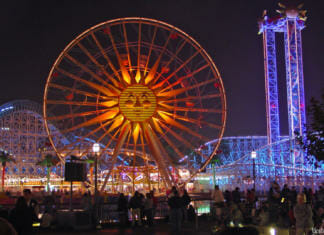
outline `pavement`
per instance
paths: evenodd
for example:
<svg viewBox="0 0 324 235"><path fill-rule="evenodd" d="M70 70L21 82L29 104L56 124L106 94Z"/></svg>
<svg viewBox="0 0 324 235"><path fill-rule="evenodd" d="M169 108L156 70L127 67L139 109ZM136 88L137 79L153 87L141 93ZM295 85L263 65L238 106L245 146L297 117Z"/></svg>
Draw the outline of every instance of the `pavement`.
<svg viewBox="0 0 324 235"><path fill-rule="evenodd" d="M52 235L57 234L64 235L68 234L83 235L92 235L90 234L99 235L163 235L206 235L219 234L217 233L212 233L213 229L216 228L214 221L203 220L199 220L198 225L194 222L190 222L182 224L182 229L180 233L172 233L171 229L171 225L164 221L158 221L155 225L151 227L139 226L132 227L128 226L122 226L117 224L113 224L107 225L101 229L97 230L67 230L59 229L45 230L39 229L36 231L36 235ZM264 227L252 226L245 226L239 233L237 228L233 228L234 230L226 232L221 234L231 235L232 234L251 235L255 234L254 231L249 230L249 228L253 227L257 230L259 235L270 235L274 234L279 235L289 235L289 229L285 228L274 228L277 230L273 233L270 232L271 226Z"/></svg>
<svg viewBox="0 0 324 235"><path fill-rule="evenodd" d="M97 230L64 230L60 229L54 230L49 230L38 229L36 232L37 235L51 235L58 234L63 235L67 234L84 235L91 235L89 234L102 235L106 234L113 235L171 235L176 234L171 232L171 225L166 222L159 222L151 227L139 226L132 227L128 226L121 226L117 224L111 225L106 226L101 229ZM207 222L202 222L200 223L197 230L195 223L184 223L182 226L182 231L176 235L211 235L211 224Z"/></svg>

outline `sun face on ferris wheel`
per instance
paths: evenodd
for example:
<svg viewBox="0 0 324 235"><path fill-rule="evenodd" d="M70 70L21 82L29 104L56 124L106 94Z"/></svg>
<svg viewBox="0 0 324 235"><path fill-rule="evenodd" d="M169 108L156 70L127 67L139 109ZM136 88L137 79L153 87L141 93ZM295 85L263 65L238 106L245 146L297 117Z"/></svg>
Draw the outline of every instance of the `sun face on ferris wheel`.
<svg viewBox="0 0 324 235"><path fill-rule="evenodd" d="M206 52L197 42L184 32L164 22L143 18L123 18L105 22L89 29L77 37L64 49L55 62L47 79L44 97L44 106L45 124L54 123L67 138L69 142L62 147L51 138L54 134L48 127L47 131L56 151L63 156L69 155L84 139L90 139L101 144L104 152L112 148L111 169L118 163L117 156L134 166L144 166L151 162L158 167L166 182L174 181L170 168L179 168L187 155L193 152L203 157L200 168L191 170L193 175L205 166L216 152L218 144L210 156L205 156L200 147L209 140L217 138L221 139L224 131L226 116L225 94L221 78L216 67ZM133 154L133 157L123 156L122 149L141 154ZM82 149L83 155L91 151L91 147ZM76 139L69 139L71 135L79 137Z"/></svg>

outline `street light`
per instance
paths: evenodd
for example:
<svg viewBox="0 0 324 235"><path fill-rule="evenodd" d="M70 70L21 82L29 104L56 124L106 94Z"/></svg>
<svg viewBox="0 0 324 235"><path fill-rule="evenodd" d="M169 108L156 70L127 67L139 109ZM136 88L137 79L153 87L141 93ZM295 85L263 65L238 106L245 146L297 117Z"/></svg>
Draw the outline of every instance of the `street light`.
<svg viewBox="0 0 324 235"><path fill-rule="evenodd" d="M94 143L92 149L95 155L95 160L94 164L95 170L95 195L94 195L96 199L97 193L97 171L98 165L97 167L98 163L98 154L100 150L100 145L98 143Z"/></svg>
<svg viewBox="0 0 324 235"><path fill-rule="evenodd" d="M257 152L256 151L252 151L251 153L251 157L253 161L253 187L255 192L255 178L256 180L255 171L255 160L257 156Z"/></svg>

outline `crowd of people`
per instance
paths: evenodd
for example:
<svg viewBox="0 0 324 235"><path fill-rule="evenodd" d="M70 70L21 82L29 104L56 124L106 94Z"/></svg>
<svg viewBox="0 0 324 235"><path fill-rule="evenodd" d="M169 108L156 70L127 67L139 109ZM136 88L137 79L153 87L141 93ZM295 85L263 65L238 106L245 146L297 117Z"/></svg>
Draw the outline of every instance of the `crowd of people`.
<svg viewBox="0 0 324 235"><path fill-rule="evenodd" d="M259 195L253 188L242 193L238 187L232 191L228 190L222 191L217 185L212 191L210 195L211 209L210 217L218 227L239 226L243 224L252 224L262 226L267 226L271 224L280 227L292 228L296 229L297 234L306 234L313 228L323 228L324 208L324 189L321 185L316 192L306 188L297 191L295 187L289 188L286 184L282 188L274 181L266 195ZM192 199L184 188L173 187L162 197L157 197L154 190L144 194L136 190L131 197L120 193L116 202L116 208L119 218L119 223L124 227L128 225L135 227L141 226L150 227L154 226L155 222L157 208L161 206L162 202L168 206L169 210L167 217L170 225L174 233L179 233L183 223L194 221L196 217L195 210L193 206ZM15 232L7 234L32 234L33 229L32 224L36 222L40 223L42 227L50 227L55 217L57 211L68 196L68 192L64 193L43 194L37 201L33 198L31 190L25 189L21 196L16 197L16 202L14 207L6 214L0 211L0 234L6 234L4 228ZM93 218L94 225L98 222L98 218L103 215L98 214L98 205L103 205L104 201L100 195L96 199L88 192L80 196L80 208L89 213ZM39 218L40 209L43 217Z"/></svg>
<svg viewBox="0 0 324 235"><path fill-rule="evenodd" d="M266 197L258 197L254 189L248 190L242 193L238 187L232 191L226 190L222 192L217 185L212 193L211 197L213 201L212 211L212 215L220 226L229 226L227 225L237 226L241 224L251 224L265 226L272 224L278 227L288 228L296 230L296 234L308 234L312 228L323 228L324 210L324 189L321 185L315 193L310 189L305 188L298 192L295 187L289 188L286 184L282 188L275 182L273 182Z"/></svg>

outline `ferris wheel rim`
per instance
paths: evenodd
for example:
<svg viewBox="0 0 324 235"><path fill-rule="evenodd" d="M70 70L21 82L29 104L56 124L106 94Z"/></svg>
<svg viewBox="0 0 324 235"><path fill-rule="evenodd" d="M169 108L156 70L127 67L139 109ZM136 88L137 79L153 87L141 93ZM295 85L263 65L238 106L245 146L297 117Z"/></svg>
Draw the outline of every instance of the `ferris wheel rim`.
<svg viewBox="0 0 324 235"><path fill-rule="evenodd" d="M48 132L49 139L55 150L59 154L57 155L61 157L52 139L48 125L46 101L47 96L50 82L54 71L57 66L61 62L64 57L64 54L72 48L81 40L95 30L98 30L102 27L106 25L122 23L130 23L134 22L138 23L141 22L149 24L154 23L159 26L163 26L167 28L167 30L174 30L178 33L181 33L185 38L189 39L189 41L197 50L199 47L199 52L205 59L216 73L218 77L222 92L221 98L222 104L222 118L223 124L219 134L218 138L222 138L224 133L226 120L227 116L226 107L226 96L224 86L219 72L216 66L211 58L201 45L194 39L189 35L184 32L180 29L165 22L148 18L138 17L129 17L127 18L119 18L103 22L91 27L83 32L70 42L59 55L52 66L46 81L44 96L43 108L45 127L47 134ZM208 165L212 157L216 152L220 144L214 148L214 150L196 173L192 175L190 179L194 177L198 173L205 167Z"/></svg>

